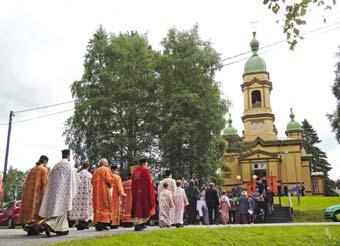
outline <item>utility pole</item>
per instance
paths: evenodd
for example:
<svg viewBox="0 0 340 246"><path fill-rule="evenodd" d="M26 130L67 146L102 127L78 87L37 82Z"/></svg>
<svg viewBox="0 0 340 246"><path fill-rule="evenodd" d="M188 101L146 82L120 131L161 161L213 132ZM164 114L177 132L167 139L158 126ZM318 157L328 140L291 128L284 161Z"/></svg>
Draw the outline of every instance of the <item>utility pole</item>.
<svg viewBox="0 0 340 246"><path fill-rule="evenodd" d="M12 111L10 111L9 118L8 130L7 141L6 150L4 166L3 179L3 189L5 192L6 180L7 173L8 157L9 153L10 139L12 125L12 121L14 114L14 112ZM3 194L2 202L3 204L3 200L4 196Z"/></svg>

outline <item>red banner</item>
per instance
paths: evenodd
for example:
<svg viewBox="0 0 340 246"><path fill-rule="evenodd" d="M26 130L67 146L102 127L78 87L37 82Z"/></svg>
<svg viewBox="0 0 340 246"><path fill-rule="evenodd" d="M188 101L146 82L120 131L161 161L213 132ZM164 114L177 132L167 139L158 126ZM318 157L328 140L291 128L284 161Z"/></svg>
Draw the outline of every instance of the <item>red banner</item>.
<svg viewBox="0 0 340 246"><path fill-rule="evenodd" d="M0 173L0 199L1 201L4 192L3 189L3 176L1 170Z"/></svg>
<svg viewBox="0 0 340 246"><path fill-rule="evenodd" d="M265 188L269 187L272 190L275 195L278 195L277 180L277 176L267 176L266 178L265 176L267 187ZM251 181L246 181L246 190L248 194L248 195L252 195L256 190L256 185L257 181L255 180Z"/></svg>
<svg viewBox="0 0 340 246"><path fill-rule="evenodd" d="M267 186L272 190L275 195L278 195L277 180L277 176L268 176L266 177L267 181Z"/></svg>
<svg viewBox="0 0 340 246"><path fill-rule="evenodd" d="M256 182L255 180L253 181L246 181L246 190L248 194L248 195L252 195L256 190Z"/></svg>

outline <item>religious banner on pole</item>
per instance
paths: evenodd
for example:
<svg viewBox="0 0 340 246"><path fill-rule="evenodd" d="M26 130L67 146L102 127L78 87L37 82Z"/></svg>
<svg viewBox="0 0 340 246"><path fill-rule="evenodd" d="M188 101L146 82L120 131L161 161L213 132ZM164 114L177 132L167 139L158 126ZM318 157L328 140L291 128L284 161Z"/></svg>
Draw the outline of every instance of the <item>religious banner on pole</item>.
<svg viewBox="0 0 340 246"><path fill-rule="evenodd" d="M270 187L270 188L273 192L275 195L278 195L278 189L277 180L277 176L267 176L267 186Z"/></svg>
<svg viewBox="0 0 340 246"><path fill-rule="evenodd" d="M1 170L0 172L0 200L2 200L3 192L4 194L3 185L3 176Z"/></svg>

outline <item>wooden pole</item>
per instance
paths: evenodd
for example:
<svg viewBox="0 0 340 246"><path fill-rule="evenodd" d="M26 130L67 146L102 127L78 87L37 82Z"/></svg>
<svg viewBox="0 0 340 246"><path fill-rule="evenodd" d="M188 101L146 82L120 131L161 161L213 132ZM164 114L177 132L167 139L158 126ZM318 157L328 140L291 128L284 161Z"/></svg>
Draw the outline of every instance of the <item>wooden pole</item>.
<svg viewBox="0 0 340 246"><path fill-rule="evenodd" d="M10 111L9 118L8 130L7 141L6 150L4 166L3 177L3 187L4 193L5 195L6 180L7 174L8 158L9 154L10 140L12 124L12 120L14 115L14 112L12 111ZM1 200L1 205L3 205L4 195L3 195Z"/></svg>

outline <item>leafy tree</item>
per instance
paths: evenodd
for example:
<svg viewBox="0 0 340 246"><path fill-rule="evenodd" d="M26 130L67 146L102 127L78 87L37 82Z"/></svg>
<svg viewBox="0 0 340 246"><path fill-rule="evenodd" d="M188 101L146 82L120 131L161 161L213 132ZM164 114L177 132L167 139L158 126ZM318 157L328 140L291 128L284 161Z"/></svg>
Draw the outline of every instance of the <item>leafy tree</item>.
<svg viewBox="0 0 340 246"><path fill-rule="evenodd" d="M65 130L66 142L75 153L77 161L86 157L91 163L95 163L102 157L106 157L109 161L118 162L126 172L129 166L134 165L137 157L154 151L157 131L159 125L157 111L159 107L157 96L158 86L156 72L156 67L158 59L158 53L153 51L145 36L132 32L116 35L107 33L101 26L89 42L84 64L84 73L82 79L74 82L71 89L73 96L76 100L74 115L67 120Z"/></svg>
<svg viewBox="0 0 340 246"><path fill-rule="evenodd" d="M14 200L19 200L22 198L23 188L24 182L27 174L28 173L14 168L11 166L8 171L6 178L5 188L4 195L4 201L8 202Z"/></svg>
<svg viewBox="0 0 340 246"><path fill-rule="evenodd" d="M306 18L308 11L313 8L318 7L323 7L324 10L330 10L336 4L336 0L305 0L297 1L275 0L263 0L263 4L267 6L269 10L281 17L276 21L283 23L283 31L286 35L287 40L290 45L290 48L293 49L297 43L299 38L303 38L300 32L300 26L306 24ZM327 18L323 17L325 23Z"/></svg>
<svg viewBox="0 0 340 246"><path fill-rule="evenodd" d="M204 41L199 37L197 24L189 31L179 31L174 28L170 29L167 35L161 43L164 49L160 60L159 70L161 85L161 105L160 109L161 131L159 138L159 145L163 166L170 168L174 176L187 178L196 177L203 183L216 176L216 171L221 165L222 157L226 147L226 141L221 137L221 132L225 124L224 116L227 110L227 106L226 101L222 99L220 94L219 85L215 79L215 72L221 68L221 61L220 56L212 47L210 42Z"/></svg>
<svg viewBox="0 0 340 246"><path fill-rule="evenodd" d="M337 104L336 108L332 114L329 114L327 115L331 123L331 126L336 135L336 139L340 144L340 52L339 52L337 53L336 54L337 58L339 58L338 62L337 62L335 67L336 67L335 74L335 76L336 74L334 83L332 87L332 91L337 100ZM340 51L340 45L338 48L339 48Z"/></svg>
<svg viewBox="0 0 340 246"><path fill-rule="evenodd" d="M311 172L321 172L324 174L325 182L325 191L326 195L334 195L335 182L330 179L328 173L332 168L328 162L326 153L316 146L322 141L319 138L317 133L306 119L302 123L302 127L304 131L303 138L303 146L306 152L307 153L312 155L311 164Z"/></svg>
<svg viewBox="0 0 340 246"><path fill-rule="evenodd" d="M89 42L84 64L84 73L82 79L73 83L71 90L76 102L74 115L67 120L65 127L66 142L75 153L77 161L86 157L91 162L95 162L101 157L106 157L110 160L119 162L126 171L130 165L135 164L135 158L142 154L150 156L152 160L150 165L156 176L161 178L162 168L170 168L176 178L182 177L186 178L195 177L203 181L210 179L219 180L223 154L226 148L226 143L220 134L225 122L223 117L227 109L227 102L221 98L218 82L214 79L216 71L221 68L220 56L212 47L210 43L201 40L198 33L198 28L196 25L192 30L180 32L173 28L168 33L167 37L162 41L163 53L154 52L148 43L146 37L134 32L117 35L108 35L101 26Z"/></svg>

